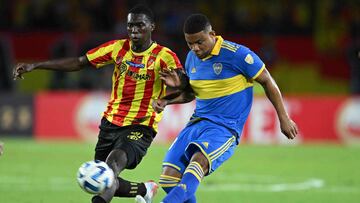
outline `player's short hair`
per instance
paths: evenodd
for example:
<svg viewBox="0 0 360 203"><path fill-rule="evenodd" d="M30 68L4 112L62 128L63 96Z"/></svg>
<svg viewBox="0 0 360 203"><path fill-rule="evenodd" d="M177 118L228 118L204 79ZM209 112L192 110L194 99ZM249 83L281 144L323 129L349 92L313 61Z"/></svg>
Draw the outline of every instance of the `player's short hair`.
<svg viewBox="0 0 360 203"><path fill-rule="evenodd" d="M211 24L208 18L203 14L197 13L199 14L193 14L188 17L184 23L183 32L187 34L192 34L200 32L205 30L209 28L209 25L211 28Z"/></svg>
<svg viewBox="0 0 360 203"><path fill-rule="evenodd" d="M136 14L142 14L146 15L151 22L152 23L154 23L154 15L151 9L145 5L141 4L139 4L135 6L129 10L129 13Z"/></svg>

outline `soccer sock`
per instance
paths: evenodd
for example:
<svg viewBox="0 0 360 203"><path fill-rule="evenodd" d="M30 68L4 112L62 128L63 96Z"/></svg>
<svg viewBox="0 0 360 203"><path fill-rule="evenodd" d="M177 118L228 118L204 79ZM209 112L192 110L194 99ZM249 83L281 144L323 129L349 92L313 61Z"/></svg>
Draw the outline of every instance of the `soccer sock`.
<svg viewBox="0 0 360 203"><path fill-rule="evenodd" d="M119 186L115 192L115 195L113 196L120 197L134 197L137 195L145 196L146 192L146 188L144 184L145 183L137 183L128 181L118 177L119 185Z"/></svg>
<svg viewBox="0 0 360 203"><path fill-rule="evenodd" d="M188 201L188 200L197 202L196 201L195 197L195 193L204 175L204 174L203 170L201 166L198 162L192 161L188 166L185 171L181 181L178 185L177 187L173 188L169 194L164 198L163 202L166 203L178 203L176 202L182 203Z"/></svg>
<svg viewBox="0 0 360 203"><path fill-rule="evenodd" d="M185 203L196 203L197 202L196 199L195 195L192 195L189 199L184 202Z"/></svg>
<svg viewBox="0 0 360 203"><path fill-rule="evenodd" d="M165 175L161 175L159 180L159 184L163 189L166 193L169 193L173 188L177 186L181 179L179 178Z"/></svg>
<svg viewBox="0 0 360 203"><path fill-rule="evenodd" d="M166 193L169 193L173 188L177 186L181 179L179 178L165 175L161 175L159 180L159 184L163 189ZM185 203L196 203L196 198L194 194L193 196L188 199Z"/></svg>
<svg viewBox="0 0 360 203"><path fill-rule="evenodd" d="M94 196L92 199L92 203L106 203L106 202L102 197L98 196Z"/></svg>

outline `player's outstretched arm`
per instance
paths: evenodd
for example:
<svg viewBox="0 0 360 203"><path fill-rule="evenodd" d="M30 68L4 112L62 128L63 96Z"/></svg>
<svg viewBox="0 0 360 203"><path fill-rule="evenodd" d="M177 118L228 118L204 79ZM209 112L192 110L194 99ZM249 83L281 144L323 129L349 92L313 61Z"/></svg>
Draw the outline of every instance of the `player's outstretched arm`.
<svg viewBox="0 0 360 203"><path fill-rule="evenodd" d="M281 94L281 93L276 83L267 70L268 69L264 69L263 71L255 80L261 84L264 89L267 96L272 103L276 111L279 118L281 130L284 135L289 139L294 139L298 133L298 129L296 124L289 116L285 108Z"/></svg>
<svg viewBox="0 0 360 203"><path fill-rule="evenodd" d="M47 61L36 63L18 63L14 68L13 72L13 76L14 80L21 79L23 79L23 74L26 73L30 72L37 69L51 70L66 71L64 72L76 71L80 70L90 63L89 62L86 56L80 56L82 57L78 57L61 59Z"/></svg>

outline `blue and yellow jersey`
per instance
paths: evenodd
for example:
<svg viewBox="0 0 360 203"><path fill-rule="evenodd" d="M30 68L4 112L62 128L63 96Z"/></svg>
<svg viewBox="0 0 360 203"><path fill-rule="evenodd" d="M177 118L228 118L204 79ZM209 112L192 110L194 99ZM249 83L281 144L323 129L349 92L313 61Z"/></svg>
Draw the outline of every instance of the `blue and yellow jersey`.
<svg viewBox="0 0 360 203"><path fill-rule="evenodd" d="M265 68L265 65L258 56L247 47L225 40L221 36L217 36L217 41L210 55L203 59L198 58L192 50L188 53L185 65L185 70L190 80L190 83L195 93L196 99L196 107L193 117L198 118L205 118L227 127L236 132L240 136L245 122L250 111L253 98L253 80L258 77Z"/></svg>

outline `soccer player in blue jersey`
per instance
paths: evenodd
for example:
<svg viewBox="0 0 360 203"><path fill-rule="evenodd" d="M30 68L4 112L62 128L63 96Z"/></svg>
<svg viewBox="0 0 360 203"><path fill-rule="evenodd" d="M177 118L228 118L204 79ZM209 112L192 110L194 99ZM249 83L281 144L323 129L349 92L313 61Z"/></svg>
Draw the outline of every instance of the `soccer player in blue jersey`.
<svg viewBox="0 0 360 203"><path fill-rule="evenodd" d="M264 89L267 96L275 108L279 119L282 132L288 139L294 139L298 132L296 124L291 120L284 106L281 94L277 85L267 70L265 65L255 53L245 46L225 40L220 36L216 36L207 17L201 14L194 14L188 17L184 25L184 33L186 41L190 49L185 64L185 70L188 84L184 85L180 77L173 71L163 72L161 77L168 86L177 87L181 90L177 97L157 99L153 103L153 108L157 111L162 111L166 105L189 102L196 98L196 109L191 119L168 150L163 163L163 171L159 183L168 194L163 200L164 203L191 203L196 202L195 193L202 179L213 172L231 156L239 142L243 127L249 114L253 99L253 81L260 83Z"/></svg>

